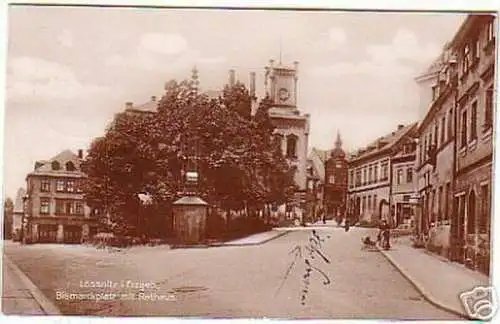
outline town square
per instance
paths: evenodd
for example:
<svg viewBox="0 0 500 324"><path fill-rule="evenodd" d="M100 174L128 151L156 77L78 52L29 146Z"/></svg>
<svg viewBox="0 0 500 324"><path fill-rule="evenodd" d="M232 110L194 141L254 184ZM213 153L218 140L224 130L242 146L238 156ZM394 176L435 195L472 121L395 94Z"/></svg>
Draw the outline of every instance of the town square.
<svg viewBox="0 0 500 324"><path fill-rule="evenodd" d="M497 304L492 279L495 107L495 89L497 18L494 12L351 12L335 11L199 9L159 7L92 7L9 5L5 132L2 312L8 315L150 316L222 318L434 320L489 320L495 315Z"/></svg>

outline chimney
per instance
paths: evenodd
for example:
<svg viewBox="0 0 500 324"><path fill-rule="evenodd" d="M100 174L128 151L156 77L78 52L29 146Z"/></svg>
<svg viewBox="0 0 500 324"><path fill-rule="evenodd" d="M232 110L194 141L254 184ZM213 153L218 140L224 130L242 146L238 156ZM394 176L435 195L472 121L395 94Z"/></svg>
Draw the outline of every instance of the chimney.
<svg viewBox="0 0 500 324"><path fill-rule="evenodd" d="M251 72L250 75L250 90L249 88L250 94L253 98L254 97L256 93L256 74L255 72Z"/></svg>
<svg viewBox="0 0 500 324"><path fill-rule="evenodd" d="M84 150L80 149L78 151L78 157L79 159L83 159L83 151Z"/></svg>
<svg viewBox="0 0 500 324"><path fill-rule="evenodd" d="M397 127L397 130L400 130L404 128L404 125L403 124L399 124Z"/></svg>
<svg viewBox="0 0 500 324"><path fill-rule="evenodd" d="M154 102L156 101L156 96L151 96L151 101Z"/></svg>
<svg viewBox="0 0 500 324"><path fill-rule="evenodd" d="M132 109L133 107L133 103L131 102L126 102L125 104L125 108L128 109Z"/></svg>
<svg viewBox="0 0 500 324"><path fill-rule="evenodd" d="M235 84L235 71L234 69L230 69L229 72L229 86L234 86Z"/></svg>

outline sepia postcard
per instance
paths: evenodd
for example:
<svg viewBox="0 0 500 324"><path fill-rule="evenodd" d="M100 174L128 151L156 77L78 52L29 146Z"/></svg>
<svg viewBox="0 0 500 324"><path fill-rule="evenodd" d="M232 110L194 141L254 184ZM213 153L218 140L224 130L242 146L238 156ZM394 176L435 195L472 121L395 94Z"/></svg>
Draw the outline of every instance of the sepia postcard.
<svg viewBox="0 0 500 324"><path fill-rule="evenodd" d="M167 318L323 320L493 320L498 307L498 295L493 283L494 197L496 186L494 175L497 92L496 88L498 19L495 11L363 11L310 8L246 8L9 4L7 11L7 42L4 132L2 294L2 311L5 316L163 317Z"/></svg>

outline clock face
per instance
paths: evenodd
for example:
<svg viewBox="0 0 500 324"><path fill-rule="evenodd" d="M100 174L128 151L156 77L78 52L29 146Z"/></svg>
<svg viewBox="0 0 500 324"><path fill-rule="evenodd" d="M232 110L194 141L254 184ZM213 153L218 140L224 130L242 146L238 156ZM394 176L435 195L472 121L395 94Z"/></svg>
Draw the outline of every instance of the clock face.
<svg viewBox="0 0 500 324"><path fill-rule="evenodd" d="M288 99L290 96L289 91L285 88L281 88L278 93L280 101L284 101L288 100Z"/></svg>

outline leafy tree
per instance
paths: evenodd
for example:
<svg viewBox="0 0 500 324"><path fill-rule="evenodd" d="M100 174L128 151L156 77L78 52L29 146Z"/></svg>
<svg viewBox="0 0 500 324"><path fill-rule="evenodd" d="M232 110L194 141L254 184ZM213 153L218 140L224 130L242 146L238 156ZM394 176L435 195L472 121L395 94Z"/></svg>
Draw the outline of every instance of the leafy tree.
<svg viewBox="0 0 500 324"><path fill-rule="evenodd" d="M9 197L7 197L4 202L4 212L3 216L4 220L3 222L4 226L4 239L9 239L11 236L12 232L12 228L14 205L13 200Z"/></svg>
<svg viewBox="0 0 500 324"><path fill-rule="evenodd" d="M248 92L242 84L225 88L220 99L214 100L195 92L190 82L170 81L166 86L165 94L159 102L158 113L150 114L135 114L125 113L117 114L103 137L94 140L82 168L88 177L85 186L86 199L90 207L106 211L102 215L110 215L113 231L126 233L141 226L143 234L154 235L154 229L163 226L160 219L167 219L166 214L154 221L155 215L160 210L169 215L172 202L179 197L183 187L184 176L187 171L196 170L199 174L198 194L210 203L226 210L240 210L246 207L257 209L272 202L282 203L290 197L293 186L293 173L272 139L273 126L267 112L272 103L267 98L263 100L256 115L252 119ZM145 216L136 194L145 191L153 195L153 205ZM142 218L137 217L142 212Z"/></svg>

